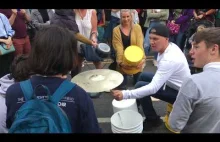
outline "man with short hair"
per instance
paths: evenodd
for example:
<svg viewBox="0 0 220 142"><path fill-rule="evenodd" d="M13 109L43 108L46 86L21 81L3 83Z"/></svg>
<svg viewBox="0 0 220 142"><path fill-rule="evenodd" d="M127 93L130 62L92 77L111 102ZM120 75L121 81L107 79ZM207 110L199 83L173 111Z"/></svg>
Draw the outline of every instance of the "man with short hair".
<svg viewBox="0 0 220 142"><path fill-rule="evenodd" d="M220 28L206 28L201 31L196 33L193 40L193 44L190 54L195 67L203 68L203 72L195 74L188 78L184 81L181 87L169 118L169 123L171 128L176 131L180 131L182 133L219 133L220 131L220 86L219 88L220 82Z"/></svg>
<svg viewBox="0 0 220 142"><path fill-rule="evenodd" d="M116 100L129 99L136 99L140 98L140 102L145 116L146 118L144 122L144 131L150 130L154 127L159 126L162 122L162 121L155 111L152 104L150 95L154 97L172 104L175 102L178 91L182 83L185 78L191 75L189 67L186 58L180 49L177 45L169 41L169 31L166 26L162 24L158 24L151 28L150 33L150 42L152 49L158 52L157 63L158 61L158 68L155 74L147 72L143 72L139 77L139 79L135 86L136 89L132 90L125 90L121 91L117 90L113 90L112 93Z"/></svg>

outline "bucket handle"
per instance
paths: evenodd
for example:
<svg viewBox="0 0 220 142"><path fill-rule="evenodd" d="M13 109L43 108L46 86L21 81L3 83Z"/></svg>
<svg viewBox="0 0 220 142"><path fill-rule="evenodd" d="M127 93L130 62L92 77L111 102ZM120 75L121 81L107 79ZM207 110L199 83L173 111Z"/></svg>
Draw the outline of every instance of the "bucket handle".
<svg viewBox="0 0 220 142"><path fill-rule="evenodd" d="M122 120L120 114L121 113L118 113L119 119L121 123L122 127L123 125Z"/></svg>

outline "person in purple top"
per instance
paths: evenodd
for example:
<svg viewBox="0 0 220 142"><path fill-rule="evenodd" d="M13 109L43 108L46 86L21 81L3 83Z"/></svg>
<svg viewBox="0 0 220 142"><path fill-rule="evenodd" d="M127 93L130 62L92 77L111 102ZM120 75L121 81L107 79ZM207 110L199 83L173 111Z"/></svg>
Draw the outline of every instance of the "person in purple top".
<svg viewBox="0 0 220 142"><path fill-rule="evenodd" d="M176 39L176 43L178 47L180 47L181 50L183 50L183 45L184 47L183 43L184 45L185 36L184 32L187 30L190 24L190 21L193 17L193 9L183 9L181 13L181 16L175 20L173 20L170 22L177 24L181 25L180 26L180 29Z"/></svg>
<svg viewBox="0 0 220 142"><path fill-rule="evenodd" d="M67 79L67 75L69 71L76 68L77 64L77 47L76 49L77 44L76 40L73 35L68 29L53 25L42 28L42 29L37 32L35 39L37 39L33 43L33 47L28 58L28 62L29 68L31 75L30 80L33 88L40 84L45 86L49 89L51 94L53 94L63 81ZM101 132L95 112L92 100L85 90L77 85L75 85L70 92L65 95L60 101L57 105L65 112L70 122L72 130L72 133L99 133ZM24 104L25 100L19 82L10 86L6 92L6 101L7 111L6 124L7 128L10 128L14 120L14 116L17 110ZM47 99L47 93L43 88L39 88L34 92L38 99Z"/></svg>

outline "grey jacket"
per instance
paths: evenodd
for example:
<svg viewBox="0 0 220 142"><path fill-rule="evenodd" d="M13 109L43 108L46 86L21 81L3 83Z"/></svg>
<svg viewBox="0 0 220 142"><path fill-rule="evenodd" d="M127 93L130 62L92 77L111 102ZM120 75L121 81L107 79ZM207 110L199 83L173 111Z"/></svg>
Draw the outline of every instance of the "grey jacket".
<svg viewBox="0 0 220 142"><path fill-rule="evenodd" d="M37 10L39 9L33 9L31 12L31 20L35 26L39 29L43 27L44 26L50 25L50 23L45 23L44 24L43 19L39 11ZM54 15L54 13L52 9L47 9L48 14L49 18L50 21L51 19Z"/></svg>
<svg viewBox="0 0 220 142"><path fill-rule="evenodd" d="M164 21L165 23L168 19L169 15L169 9L161 9L161 11L157 13L152 13L152 9L147 9L147 17L145 22L144 27L149 27L150 23L150 21L155 20L160 21Z"/></svg>
<svg viewBox="0 0 220 142"><path fill-rule="evenodd" d="M169 123L171 128L176 131L181 131L181 133L220 133L220 78L220 62L211 62L213 63L206 64L203 69L204 70L202 73L194 74L188 79L183 82L176 100L173 106L173 109L169 117Z"/></svg>

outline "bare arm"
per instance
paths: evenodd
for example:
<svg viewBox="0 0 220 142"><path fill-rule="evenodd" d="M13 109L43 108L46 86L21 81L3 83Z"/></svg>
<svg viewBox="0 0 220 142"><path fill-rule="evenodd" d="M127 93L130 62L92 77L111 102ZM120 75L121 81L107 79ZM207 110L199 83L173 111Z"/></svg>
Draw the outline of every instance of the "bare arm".
<svg viewBox="0 0 220 142"><path fill-rule="evenodd" d="M94 10L92 10L91 23L92 27L91 32L91 39L95 42L97 42L97 18L96 11Z"/></svg>
<svg viewBox="0 0 220 142"><path fill-rule="evenodd" d="M198 20L198 16L195 9L193 10L193 14L196 20L197 18Z"/></svg>
<svg viewBox="0 0 220 142"><path fill-rule="evenodd" d="M12 10L12 14L10 18L9 17L9 22L11 26L14 24L15 19L17 15L17 10L15 9L10 9Z"/></svg>
<svg viewBox="0 0 220 142"><path fill-rule="evenodd" d="M104 26L106 21L105 18L105 12L103 8L102 13L103 24Z"/></svg>
<svg viewBox="0 0 220 142"><path fill-rule="evenodd" d="M21 9L21 13L24 14L25 20L28 22L32 21L31 20L30 15L26 13L26 10L25 9Z"/></svg>
<svg viewBox="0 0 220 142"><path fill-rule="evenodd" d="M205 16L214 14L216 11L216 9L211 9L207 11L204 15Z"/></svg>

